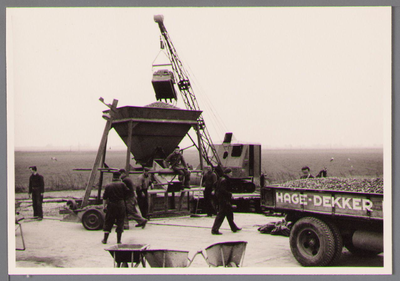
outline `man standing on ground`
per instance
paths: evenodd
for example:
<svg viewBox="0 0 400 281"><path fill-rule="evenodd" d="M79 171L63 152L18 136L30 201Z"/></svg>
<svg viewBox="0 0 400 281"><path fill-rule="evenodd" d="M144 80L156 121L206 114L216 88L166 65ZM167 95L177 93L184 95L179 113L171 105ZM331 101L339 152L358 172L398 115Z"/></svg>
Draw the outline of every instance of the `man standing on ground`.
<svg viewBox="0 0 400 281"><path fill-rule="evenodd" d="M179 180L183 182L183 187L186 188L190 188L190 173L187 166L186 162L184 159L183 155L181 154L179 146L177 146L173 152L166 158L164 162L164 166L167 168L171 168L173 171L179 175Z"/></svg>
<svg viewBox="0 0 400 281"><path fill-rule="evenodd" d="M230 190L229 174L231 173L231 169L227 168L224 172L224 174L217 184L216 193L219 205L219 209L213 225L211 233L214 235L221 235L222 233L218 231L222 224L225 217L226 217L233 233L241 230L241 228L237 227L233 219L233 210L231 202L232 194L229 190Z"/></svg>
<svg viewBox="0 0 400 281"><path fill-rule="evenodd" d="M134 185L128 174L125 169L121 169L118 171L122 174L121 175L122 182L126 185L129 190L129 191L126 198L126 212L127 216L125 218L125 229L129 229L129 219L135 220L138 224L135 226L144 228L146 226L147 220L141 216L137 209L138 201L136 197L136 195Z"/></svg>
<svg viewBox="0 0 400 281"><path fill-rule="evenodd" d="M143 217L147 219L149 219L148 214L148 207L149 209L148 202L148 190L151 184L151 178L149 172L144 167L143 174L139 176L139 185L136 191L137 193L139 207Z"/></svg>
<svg viewBox="0 0 400 281"><path fill-rule="evenodd" d="M103 244L106 244L110 233L114 223L116 223L117 243L121 245L121 240L122 234L124 227L124 222L126 211L125 201L128 194L129 190L125 184L120 180L120 172L114 172L113 175L112 183L105 186L103 197L103 207L106 214L105 219L103 230L104 230L104 237L102 241Z"/></svg>
<svg viewBox="0 0 400 281"><path fill-rule="evenodd" d="M205 187L204 192L204 200L205 210L207 214L208 217L211 217L215 212L213 204L214 200L214 196L212 194L216 187L216 184L218 179L216 174L212 169L212 167L207 167L207 170L203 177L203 186Z"/></svg>
<svg viewBox="0 0 400 281"><path fill-rule="evenodd" d="M29 183L29 189L28 193L30 199L30 197L32 193L33 214L34 218L38 218L39 220L43 219L43 211L42 206L44 190L44 180L43 176L37 173L37 167L35 166L30 166L29 169L31 171L32 175L30 176Z"/></svg>

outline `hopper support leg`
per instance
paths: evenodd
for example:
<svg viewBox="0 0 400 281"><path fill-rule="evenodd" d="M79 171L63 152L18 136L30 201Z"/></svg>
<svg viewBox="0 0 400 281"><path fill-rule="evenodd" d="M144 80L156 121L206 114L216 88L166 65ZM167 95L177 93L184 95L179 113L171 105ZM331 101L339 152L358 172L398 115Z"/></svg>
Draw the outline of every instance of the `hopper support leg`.
<svg viewBox="0 0 400 281"><path fill-rule="evenodd" d="M132 138L133 122L131 121L130 120L127 124L128 128L127 148L126 160L126 164L125 169L128 174L129 174L130 168L130 156L131 152Z"/></svg>
<svg viewBox="0 0 400 281"><path fill-rule="evenodd" d="M83 197L81 208L82 208L88 205L88 203L91 191L95 180L96 174L99 168L102 157L103 157L107 142L108 134L112 126L113 117L113 113L117 105L118 101L114 99L112 104L110 108L110 114L111 118L107 119L107 120L103 133L99 147L93 167L90 174L87 186L86 186L84 198Z"/></svg>

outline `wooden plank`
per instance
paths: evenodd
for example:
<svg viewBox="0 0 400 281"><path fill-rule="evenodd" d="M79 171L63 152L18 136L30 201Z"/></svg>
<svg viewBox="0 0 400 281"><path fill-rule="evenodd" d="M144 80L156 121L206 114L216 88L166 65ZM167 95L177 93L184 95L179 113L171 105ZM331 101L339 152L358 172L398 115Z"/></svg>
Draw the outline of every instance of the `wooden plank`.
<svg viewBox="0 0 400 281"><path fill-rule="evenodd" d="M129 121L127 125L128 127L128 132L127 147L126 162L125 169L128 174L130 170L131 147L132 143L132 138L133 122L131 121Z"/></svg>
<svg viewBox="0 0 400 281"><path fill-rule="evenodd" d="M118 100L114 99L112 104L110 108L110 118L107 120L103 133L99 147L93 167L91 173L89 177L88 183L85 190L85 194L83 198L81 208L87 206L89 197L95 180L96 174L99 168L102 157L104 153L104 149L106 145L109 131L110 131L112 124L112 117L118 103Z"/></svg>
<svg viewBox="0 0 400 281"><path fill-rule="evenodd" d="M101 194L103 182L104 175L104 171L100 171L100 177L99 181L98 190L97 203L100 204L101 204L102 200L101 199ZM101 167L104 167L106 155L107 148L106 150L107 144L107 140L106 143L104 147L104 150L102 158L102 162Z"/></svg>
<svg viewBox="0 0 400 281"><path fill-rule="evenodd" d="M168 197L169 197L167 192L165 192L164 197L164 211L167 212L168 210Z"/></svg>
<svg viewBox="0 0 400 281"><path fill-rule="evenodd" d="M182 210L183 200L185 196L185 194L188 192L182 191L181 191L179 199L178 207L178 211L181 211Z"/></svg>
<svg viewBox="0 0 400 281"><path fill-rule="evenodd" d="M203 172L204 168L203 159L203 155L201 141L201 137L199 125L197 123L196 127L196 131L198 140L198 148L200 163L200 168Z"/></svg>

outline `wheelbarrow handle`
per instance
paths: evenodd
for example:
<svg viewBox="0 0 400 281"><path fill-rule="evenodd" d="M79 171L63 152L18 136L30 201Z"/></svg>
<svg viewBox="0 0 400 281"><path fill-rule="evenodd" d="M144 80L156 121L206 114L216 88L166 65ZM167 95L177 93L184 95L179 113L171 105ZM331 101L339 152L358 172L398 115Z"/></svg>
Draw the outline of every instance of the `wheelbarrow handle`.
<svg viewBox="0 0 400 281"><path fill-rule="evenodd" d="M196 256L200 253L202 253L202 251L200 250L196 252L195 252L192 258L191 259L188 257L189 262L188 267L189 267L194 260Z"/></svg>

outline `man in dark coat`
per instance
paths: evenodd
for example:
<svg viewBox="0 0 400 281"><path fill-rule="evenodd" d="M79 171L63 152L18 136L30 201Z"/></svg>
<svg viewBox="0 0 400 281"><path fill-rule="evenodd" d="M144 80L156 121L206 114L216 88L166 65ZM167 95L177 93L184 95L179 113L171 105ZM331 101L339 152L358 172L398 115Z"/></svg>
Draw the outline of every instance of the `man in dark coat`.
<svg viewBox="0 0 400 281"><path fill-rule="evenodd" d="M304 168L303 166L301 170L302 172L302 177L301 175L300 179L306 179L315 178L311 175L310 170L311 169L307 166L304 166Z"/></svg>
<svg viewBox="0 0 400 281"><path fill-rule="evenodd" d="M44 190L44 180L43 176L37 173L37 167L35 166L30 166L29 169L31 171L32 175L30 176L29 183L29 192L28 190L29 197L29 199L32 194L32 196L33 214L35 218L38 218L39 220L43 219L43 211L42 206Z"/></svg>
<svg viewBox="0 0 400 281"><path fill-rule="evenodd" d="M219 205L219 209L212 228L211 233L215 235L221 235L222 233L218 231L222 224L225 217L226 217L233 233L241 230L241 228L237 227L233 219L233 211L231 202L232 194L229 190L230 190L229 174L231 173L231 169L227 168L224 172L224 174L217 184L216 193Z"/></svg>
<svg viewBox="0 0 400 281"><path fill-rule="evenodd" d="M127 216L125 218L125 223L124 229L129 229L129 219L135 220L138 224L135 226L144 228L146 226L147 220L148 219L143 218L137 208L138 206L138 201L136 196L135 187L132 181L129 177L129 173L124 169L120 169L119 171L121 175L122 182L126 185L129 190L128 194L127 195L125 203L126 203L126 212Z"/></svg>
<svg viewBox="0 0 400 281"><path fill-rule="evenodd" d="M216 174L212 169L211 167L207 167L207 171L205 173L203 177L203 186L205 187L204 192L204 200L205 210L207 214L208 217L210 217L215 213L214 206L214 197L212 193L215 189L218 178Z"/></svg>
<svg viewBox="0 0 400 281"><path fill-rule="evenodd" d="M186 188L190 188L190 173L188 169L187 164L182 154L181 154L179 146L177 146L173 152L166 158L164 162L164 166L167 168L171 168L173 171L179 175L179 180L183 182L183 186Z"/></svg>
<svg viewBox="0 0 400 281"><path fill-rule="evenodd" d="M143 170L143 174L140 175L138 179L139 179L139 185L136 191L137 193L138 202L141 213L144 218L149 219L148 214L149 205L148 202L148 189L150 188L152 179L147 169L146 168Z"/></svg>
<svg viewBox="0 0 400 281"><path fill-rule="evenodd" d="M117 243L120 244L121 242L122 233L124 228L124 222L126 211L125 200L128 194L129 190L125 184L120 180L120 172L114 172L113 175L112 183L105 186L103 197L103 204L104 210L106 214L105 219L103 230L104 230L104 237L102 241L103 244L106 244L109 235L114 224L114 222L117 226L116 228L117 238Z"/></svg>

